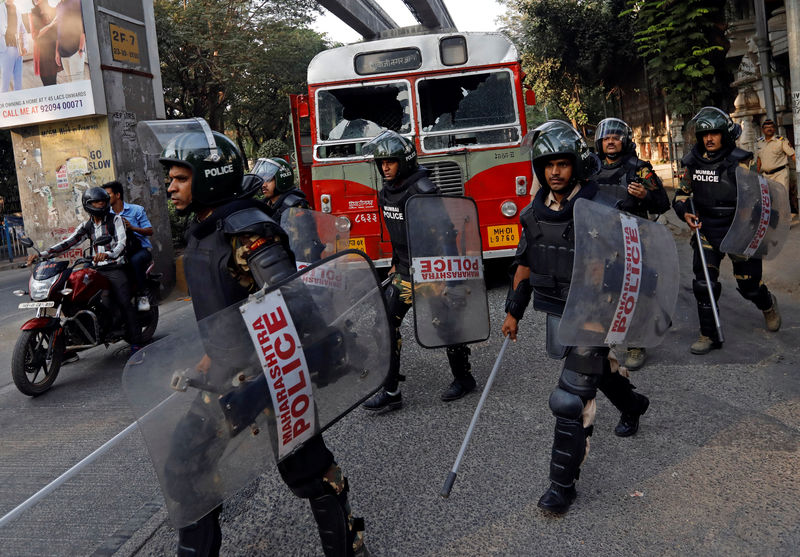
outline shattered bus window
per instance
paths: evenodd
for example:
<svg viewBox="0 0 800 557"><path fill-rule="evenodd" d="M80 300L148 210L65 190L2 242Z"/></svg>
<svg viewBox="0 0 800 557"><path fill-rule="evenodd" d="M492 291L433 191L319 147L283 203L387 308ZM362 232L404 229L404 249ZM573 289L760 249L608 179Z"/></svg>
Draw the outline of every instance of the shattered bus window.
<svg viewBox="0 0 800 557"><path fill-rule="evenodd" d="M510 143L520 140L512 86L512 75L506 71L498 71L439 78L431 78L418 81L418 87L423 145L426 150L444 149L461 145L479 145ZM492 128L490 132L484 128Z"/></svg>
<svg viewBox="0 0 800 557"><path fill-rule="evenodd" d="M317 152L318 158L334 158L360 155L362 145L385 129L389 129L405 134L412 133L412 114L409 99L409 86L407 81L387 84L334 88L319 91L317 96L318 134L320 141Z"/></svg>

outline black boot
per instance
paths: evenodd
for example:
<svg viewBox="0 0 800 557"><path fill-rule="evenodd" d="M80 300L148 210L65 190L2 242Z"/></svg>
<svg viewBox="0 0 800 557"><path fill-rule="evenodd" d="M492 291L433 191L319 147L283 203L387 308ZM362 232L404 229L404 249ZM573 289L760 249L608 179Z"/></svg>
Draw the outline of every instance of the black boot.
<svg viewBox="0 0 800 557"><path fill-rule="evenodd" d="M221 545L221 531L219 521L219 515L221 511L221 505L200 519L200 520L178 530L178 557L218 557Z"/></svg>
<svg viewBox="0 0 800 557"><path fill-rule="evenodd" d="M362 405L364 409L374 412L381 412L401 409L403 404L402 395L399 390L392 394L390 394L384 387L380 391Z"/></svg>
<svg viewBox="0 0 800 557"><path fill-rule="evenodd" d="M576 489L574 483L567 487L562 486L553 482L539 500L538 505L541 509L558 514L566 513L575 499L577 495Z"/></svg>
<svg viewBox="0 0 800 557"><path fill-rule="evenodd" d="M637 393L633 393L637 401L637 410L632 413L622 412L619 422L614 431L615 435L622 437L627 437L632 436L637 433L639 425L640 416L646 412L649 406L649 399L645 396Z"/></svg>
<svg viewBox="0 0 800 557"><path fill-rule="evenodd" d="M441 393L440 397L442 401L448 402L460 399L476 388L476 382L473 376L468 371L465 375L455 378L446 390Z"/></svg>
<svg viewBox="0 0 800 557"><path fill-rule="evenodd" d="M470 374L471 366L469 360L469 356L471 352L468 346L463 344L448 346L446 351L449 363L454 379L447 389L440 396L441 400L447 402L459 399L475 389L476 385L475 378Z"/></svg>

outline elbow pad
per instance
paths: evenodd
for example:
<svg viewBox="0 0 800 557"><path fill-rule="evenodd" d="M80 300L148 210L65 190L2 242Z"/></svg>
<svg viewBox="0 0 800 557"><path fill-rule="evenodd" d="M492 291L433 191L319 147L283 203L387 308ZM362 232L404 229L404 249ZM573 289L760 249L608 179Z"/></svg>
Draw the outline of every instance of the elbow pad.
<svg viewBox="0 0 800 557"><path fill-rule="evenodd" d="M271 286L287 278L296 272L295 264L289 254L281 243L275 242L258 247L247 259L247 263L254 279L259 288L265 285Z"/></svg>
<svg viewBox="0 0 800 557"><path fill-rule="evenodd" d="M517 320L521 320L530 301L532 292L530 281L526 279L520 282L515 290L512 284L509 288L505 305L505 311Z"/></svg>

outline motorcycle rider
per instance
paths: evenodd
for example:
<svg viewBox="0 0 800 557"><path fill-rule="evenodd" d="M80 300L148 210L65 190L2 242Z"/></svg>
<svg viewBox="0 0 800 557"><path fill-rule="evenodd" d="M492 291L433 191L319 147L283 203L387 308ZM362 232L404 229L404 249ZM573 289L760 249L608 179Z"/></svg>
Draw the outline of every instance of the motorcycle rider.
<svg viewBox="0 0 800 557"><path fill-rule="evenodd" d="M124 202L124 190L122 184L118 181L111 181L102 185L109 195L112 214L120 214L129 235L127 245L126 254L133 271L136 287L137 311L150 311L150 305L145 286L147 268L152 261L152 245L149 239L153 234L153 228L142 205Z"/></svg>
<svg viewBox="0 0 800 557"><path fill-rule="evenodd" d="M661 180L654 172L651 164L638 158L631 128L628 124L617 118L606 118L599 123L595 133L595 143L596 151L601 159L601 169L592 177L598 184L599 190L605 197L613 200L617 208L643 218L647 219L649 214L660 215L670 208L669 200ZM637 370L645 364L646 352L644 348L629 347L623 363L629 370Z"/></svg>
<svg viewBox="0 0 800 557"><path fill-rule="evenodd" d="M167 170L169 179L167 191L171 202L180 214L194 214L193 222L186 234L187 242L184 258L186 277L197 321L246 298L265 284L274 284L295 273L294 258L288 247L285 232L263 211L263 204L249 198L242 185L243 159L234 143L223 134L213 132L217 153L210 157L204 133L186 132L174 137L166 146L159 160ZM348 501L348 483L321 435L317 435L295 452L278 463L278 468L283 480L296 496L308 499L318 527L324 554L329 557L358 555L365 551L363 540L363 520L352 516ZM218 556L221 543L219 507L195 523L179 530L178 556ZM210 367L211 359L206 355L197 367L201 371Z"/></svg>
<svg viewBox="0 0 800 557"><path fill-rule="evenodd" d="M573 207L578 198L592 199L598 191L597 183L589 178L597 165L579 133L565 122L552 119L532 132L531 158L533 170L542 186L531 203L520 215L523 232L515 258L517 266L506 302L506 316L501 332L516 341L519 323L533 293L534 309L560 316L563 312L570 286L574 249ZM550 396L549 404L556 420L550 467L550 486L538 501L538 507L556 513L566 513L576 496L575 482L578 478L580 467L588 452L596 406L595 398L598 388L623 413L615 432L618 436L629 436L637 433L640 417L649 407L649 398L636 393L627 378L619 373L615 361L613 370L607 346L574 346L567 348L561 375L556 388Z"/></svg>
<svg viewBox="0 0 800 557"><path fill-rule="evenodd" d="M719 299L722 285L718 280L721 261L726 254L720 251L720 245L734 219L737 201L737 189L735 171L737 165L749 170L753 153L737 148L735 142L741 133L741 127L733 122L729 115L716 107L704 107L692 118L697 143L683 159L684 170L673 200L673 208L678 216L688 224L692 231L699 228L703 246L698 246L695 233L691 240L693 251L693 291L696 299L700 326L700 337L690 347L691 353L701 355L722 347L717 331L712 304L704 274L699 249L703 250L715 300ZM738 292L763 312L767 330L774 332L780 330L781 320L776 298L762 281L762 263L760 259L728 254L731 259ZM694 212L689 205L689 198L693 199Z"/></svg>
<svg viewBox="0 0 800 557"><path fill-rule="evenodd" d="M108 194L102 187L90 187L82 193L82 206L91 217L76 229L69 237L40 253L41 257L48 258L68 250L86 239L90 240L93 253L92 258L98 272L107 278L111 284L111 292L115 302L122 311L127 337L133 354L139 350L139 329L134 308L131 303L131 292L127 276L122 267L126 261L125 251L126 243L126 229L121 216L110 214L110 199ZM94 244L98 238L109 234L113 240L110 245L99 246ZM34 253L28 256L28 266L38 257Z"/></svg>
<svg viewBox="0 0 800 557"><path fill-rule="evenodd" d="M390 271L391 281L384 291L393 334L390 372L383 389L362 405L367 410L376 412L402 408L402 396L398 383L406 378L399 373L402 341L400 326L412 303L409 248L407 243L405 211L406 202L412 195L434 195L439 193L439 189L428 177L428 170L418 165L416 148L411 141L394 131L386 130L367 143L362 150L363 154L374 153L374 161L384 183L377 197L391 241L393 253ZM454 380L439 397L446 402L458 400L476 388L476 381L470 372L471 366L469 361L470 349L465 343L447 346L446 352Z"/></svg>

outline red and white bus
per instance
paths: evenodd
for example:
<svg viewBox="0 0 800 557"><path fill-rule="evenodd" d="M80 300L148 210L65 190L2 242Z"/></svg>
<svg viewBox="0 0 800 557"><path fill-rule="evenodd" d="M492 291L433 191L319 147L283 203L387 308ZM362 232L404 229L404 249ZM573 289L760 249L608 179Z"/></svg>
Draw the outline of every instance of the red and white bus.
<svg viewBox="0 0 800 557"><path fill-rule="evenodd" d="M377 194L383 183L372 160L360 155L363 144L386 128L393 130L415 141L421 165L430 170L430 178L446 194L466 195L475 199L478 209L485 258L512 256L519 240L518 212L530 201L531 170L528 158L519 147L527 130L521 68L517 49L503 34L471 32L406 36L347 45L319 53L308 66L309 94L291 96L295 151L301 186L315 209L348 218L350 228L350 246L366 252L380 266L388 266L391 258L391 244L378 207Z"/></svg>

